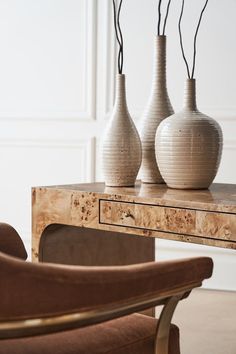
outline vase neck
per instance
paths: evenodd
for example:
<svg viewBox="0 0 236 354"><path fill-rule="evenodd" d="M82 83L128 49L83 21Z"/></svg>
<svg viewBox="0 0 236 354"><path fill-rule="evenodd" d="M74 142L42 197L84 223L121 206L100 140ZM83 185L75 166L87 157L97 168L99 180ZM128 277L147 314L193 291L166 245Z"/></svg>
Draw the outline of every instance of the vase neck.
<svg viewBox="0 0 236 354"><path fill-rule="evenodd" d="M126 93L125 79L125 75L123 74L117 74L116 79L116 87L115 104L115 108L120 109L127 110Z"/></svg>
<svg viewBox="0 0 236 354"><path fill-rule="evenodd" d="M166 36L162 35L155 37L155 43L154 58L153 77L152 86L153 90L161 90L166 89Z"/></svg>
<svg viewBox="0 0 236 354"><path fill-rule="evenodd" d="M184 109L188 110L195 111L197 110L196 97L196 84L195 79L187 79L185 84L184 97Z"/></svg>

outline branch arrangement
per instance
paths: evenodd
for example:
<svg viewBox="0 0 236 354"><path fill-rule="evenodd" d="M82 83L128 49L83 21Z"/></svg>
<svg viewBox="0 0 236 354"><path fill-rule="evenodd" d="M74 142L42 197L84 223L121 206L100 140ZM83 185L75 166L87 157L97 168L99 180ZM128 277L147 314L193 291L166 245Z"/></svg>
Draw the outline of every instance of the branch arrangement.
<svg viewBox="0 0 236 354"><path fill-rule="evenodd" d="M196 60L196 52L197 54L196 48L196 44L197 36L202 18L204 12L208 2L208 0L206 0L206 1L202 10L200 14L199 20L197 26L194 37L194 47L193 62L191 74L190 73L189 65L186 58L183 46L183 42L181 28L181 22L183 14L184 8L184 0L182 0L182 5L179 20L178 26L179 30L180 43L182 54L187 70L188 77L189 79L193 79L194 75Z"/></svg>
<svg viewBox="0 0 236 354"><path fill-rule="evenodd" d="M115 0L113 0L113 6L114 20L114 24L116 36L117 41L119 45L118 60L118 70L119 74L122 74L123 68L123 38L121 29L120 24L120 13L123 0L120 0L120 2L118 7L118 11L117 13Z"/></svg>
<svg viewBox="0 0 236 354"><path fill-rule="evenodd" d="M162 0L159 0L158 5L158 18L157 31L157 35L160 36L161 30L160 31L161 23L161 6ZM162 35L165 35L165 30L168 16L169 12L169 8L170 6L171 0L169 0L167 6L166 10L166 14L164 20Z"/></svg>

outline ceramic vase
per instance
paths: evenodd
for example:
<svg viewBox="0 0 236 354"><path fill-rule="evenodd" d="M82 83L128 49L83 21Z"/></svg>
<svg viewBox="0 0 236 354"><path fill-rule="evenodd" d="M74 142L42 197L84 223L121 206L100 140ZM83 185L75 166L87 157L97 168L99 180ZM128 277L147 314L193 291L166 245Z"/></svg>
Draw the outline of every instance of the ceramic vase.
<svg viewBox="0 0 236 354"><path fill-rule="evenodd" d="M125 79L125 75L118 73L116 81L116 96L113 111L103 140L102 149L102 158L103 172L106 186L116 187L129 186L134 186L135 181L140 167L142 155L140 138L133 121L129 113L126 101Z"/></svg>
<svg viewBox="0 0 236 354"><path fill-rule="evenodd" d="M215 120L200 112L197 108L196 102L195 85L195 79L188 79L186 83L184 99L184 107L182 111L169 117L162 122L159 126L156 133L156 156L161 174L168 187L180 189L205 189L209 187L216 175L220 162L222 151L222 143L223 139L221 129L219 125Z"/></svg>
<svg viewBox="0 0 236 354"><path fill-rule="evenodd" d="M141 120L140 129L140 136L142 144L142 161L140 175L142 182L147 183L164 183L164 182L160 174L155 155L155 135L157 127L163 119L174 113L168 95L166 83L166 36L163 35L155 37L154 64L153 76L151 92L148 103Z"/></svg>

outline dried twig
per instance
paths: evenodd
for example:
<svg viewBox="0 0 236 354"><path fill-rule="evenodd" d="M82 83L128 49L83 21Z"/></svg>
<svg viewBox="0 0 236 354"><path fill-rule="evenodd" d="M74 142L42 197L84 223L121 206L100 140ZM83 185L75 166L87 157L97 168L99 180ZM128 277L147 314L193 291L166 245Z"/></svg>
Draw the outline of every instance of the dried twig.
<svg viewBox="0 0 236 354"><path fill-rule="evenodd" d="M161 32L161 6L162 0L159 0L158 3L158 18L157 31L157 35L160 36ZM162 35L165 35L165 30L167 22L171 0L169 0L167 5L166 12L164 20Z"/></svg>
<svg viewBox="0 0 236 354"><path fill-rule="evenodd" d="M181 22L183 14L184 6L184 0L182 0L182 5L179 19L178 26L179 31L180 43L182 53L185 64L187 69L188 77L190 80L190 72L187 60L184 52L183 43L181 28Z"/></svg>
<svg viewBox="0 0 236 354"><path fill-rule="evenodd" d="M183 14L184 6L184 0L182 0L182 5L179 20L179 25L178 23L180 42L182 54L187 70L188 78L191 79L189 78L193 79L195 70L196 60L197 49L196 48L196 42L198 33L202 18L203 14L208 3L208 0L206 0L206 1L202 10L200 14L199 20L197 26L194 37L194 46L193 63L192 67L191 76L190 73L189 66L184 52L182 35L181 28L181 22Z"/></svg>
<svg viewBox="0 0 236 354"><path fill-rule="evenodd" d="M164 20L163 31L162 35L165 35L165 30L168 16L169 12L169 8L170 6L171 0L169 0L168 3L166 11L165 19Z"/></svg>
<svg viewBox="0 0 236 354"><path fill-rule="evenodd" d="M119 45L118 60L118 70L119 74L122 74L123 68L123 38L121 29L120 24L120 13L123 0L120 0L120 2L118 8L118 13L116 13L116 7L115 0L113 0L113 6L114 22L115 32L117 41Z"/></svg>

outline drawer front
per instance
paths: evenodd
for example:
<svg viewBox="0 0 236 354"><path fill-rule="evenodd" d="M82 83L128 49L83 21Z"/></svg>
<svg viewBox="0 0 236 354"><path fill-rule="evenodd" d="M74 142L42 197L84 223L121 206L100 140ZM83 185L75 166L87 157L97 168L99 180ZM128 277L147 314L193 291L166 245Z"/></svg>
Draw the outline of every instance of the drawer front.
<svg viewBox="0 0 236 354"><path fill-rule="evenodd" d="M236 214L217 212L210 212L202 210L187 209L168 206L160 206L143 204L126 202L103 200L100 200L99 215L99 223L104 224L150 230L163 232L172 233L210 238L214 238L224 240L236 240Z"/></svg>

